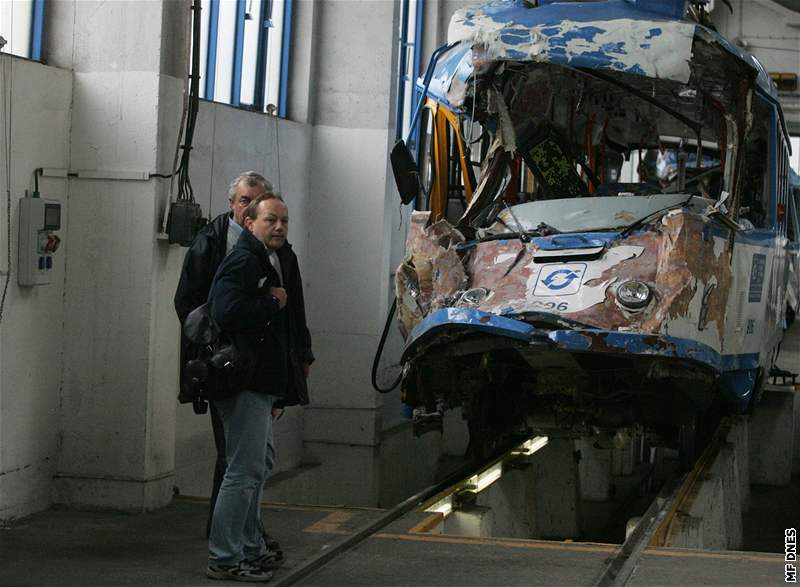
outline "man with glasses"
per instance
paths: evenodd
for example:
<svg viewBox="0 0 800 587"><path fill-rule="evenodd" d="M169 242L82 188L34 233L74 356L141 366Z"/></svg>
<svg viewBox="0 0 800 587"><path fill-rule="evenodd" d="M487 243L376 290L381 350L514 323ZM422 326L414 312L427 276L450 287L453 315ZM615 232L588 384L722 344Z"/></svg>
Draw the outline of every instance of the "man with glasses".
<svg viewBox="0 0 800 587"><path fill-rule="evenodd" d="M243 221L248 205L260 195L274 191L271 182L261 175L253 171L247 171L240 174L231 182L228 193L230 210L217 216L199 232L186 254L174 301L176 311L182 326L190 312L206 302L213 279L221 263L236 243L243 230ZM213 402L209 402L212 425L217 455L206 532L207 538L211 528L213 513L226 468L225 438L221 417ZM182 404L194 401L183 367L195 355L196 347L182 335L181 346L181 382L179 398ZM281 561L283 556L279 544L265 533L264 538L270 552L274 552L276 561ZM213 394L213 389L207 389L206 393Z"/></svg>

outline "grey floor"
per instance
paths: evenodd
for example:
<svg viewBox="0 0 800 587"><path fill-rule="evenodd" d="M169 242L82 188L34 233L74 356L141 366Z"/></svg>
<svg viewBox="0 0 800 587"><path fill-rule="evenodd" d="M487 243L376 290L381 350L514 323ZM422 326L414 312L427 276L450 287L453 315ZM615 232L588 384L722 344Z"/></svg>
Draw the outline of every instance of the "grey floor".
<svg viewBox="0 0 800 587"><path fill-rule="evenodd" d="M169 585L180 586L220 584L207 579L204 574L207 553L205 535L207 503L177 500L166 508L151 513L131 514L53 509L32 516L0 531L0 586L88 586L92 585L149 586ZM334 543L344 535L374 519L380 512L376 510L281 506L266 506L262 515L270 533L280 541L287 554L284 574L301 562Z"/></svg>
<svg viewBox="0 0 800 587"><path fill-rule="evenodd" d="M0 586L90 586L167 585L180 586L221 584L204 577L206 546L204 535L206 504L178 500L166 508L153 513L131 514L51 509L0 530ZM316 586L437 585L449 587L471 585L592 585L605 560L614 553L614 545L493 538L474 538L420 533L411 529L428 514L410 514L332 561L299 584ZM647 552L634 578L633 585L783 585L783 560L779 554L749 553L717 553L653 548ZM264 519L269 531L281 542L288 556L285 566L275 573L275 582L318 553L328 549L381 514L379 510L270 505L264 508Z"/></svg>

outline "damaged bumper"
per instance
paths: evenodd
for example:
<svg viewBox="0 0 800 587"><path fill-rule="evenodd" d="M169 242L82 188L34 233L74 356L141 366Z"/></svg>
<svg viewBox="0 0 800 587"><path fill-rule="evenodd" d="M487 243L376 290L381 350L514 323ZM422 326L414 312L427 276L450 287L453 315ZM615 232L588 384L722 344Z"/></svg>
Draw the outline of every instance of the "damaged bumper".
<svg viewBox="0 0 800 587"><path fill-rule="evenodd" d="M541 346L545 350L559 350L568 353L585 353L615 355L645 359L657 358L680 362L688 362L711 371L718 380L723 396L741 412L748 408L756 387L759 362L759 353L748 354L722 355L711 347L700 342L666 335L616 331L579 327L567 329L544 330L519 320L474 309L444 308L431 313L414 328L407 339L402 358L403 363L413 360L425 350L442 342L442 336L452 339L471 334L478 334L499 337L515 342L521 347Z"/></svg>

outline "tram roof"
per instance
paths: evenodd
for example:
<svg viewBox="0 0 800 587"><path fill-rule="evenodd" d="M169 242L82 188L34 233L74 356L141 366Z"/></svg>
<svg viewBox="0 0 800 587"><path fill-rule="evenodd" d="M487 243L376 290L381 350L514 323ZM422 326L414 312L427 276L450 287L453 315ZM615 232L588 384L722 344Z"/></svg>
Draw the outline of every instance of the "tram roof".
<svg viewBox="0 0 800 587"><path fill-rule="evenodd" d="M732 57L753 69L756 88L777 103L777 91L763 65L715 31L684 18L685 0L600 0L579 2L542 0L535 6L527 0L495 0L480 6L455 11L449 26L447 42L453 46L439 58L428 91L429 96L457 110L461 104L451 104L447 94L454 79L466 84L473 72L473 61L505 61L549 63L568 67L618 72L649 78L670 80L686 84L690 79L695 60ZM697 40L714 49L699 56L696 51Z"/></svg>

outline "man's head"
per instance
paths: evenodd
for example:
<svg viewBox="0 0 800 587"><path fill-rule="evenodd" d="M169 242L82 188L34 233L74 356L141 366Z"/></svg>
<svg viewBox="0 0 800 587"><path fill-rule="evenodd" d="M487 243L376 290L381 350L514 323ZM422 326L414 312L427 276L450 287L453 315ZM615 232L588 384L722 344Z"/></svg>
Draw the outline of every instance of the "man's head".
<svg viewBox="0 0 800 587"><path fill-rule="evenodd" d="M275 250L281 247L286 241L288 233L288 209L283 200L279 195L272 193L265 193L256 197L244 211L244 227L248 230L271 250Z"/></svg>
<svg viewBox="0 0 800 587"><path fill-rule="evenodd" d="M228 195L230 208L237 224L242 225L245 211L249 204L258 196L262 194L272 192L273 188L271 182L261 175L253 171L247 171L239 175L231 182Z"/></svg>

